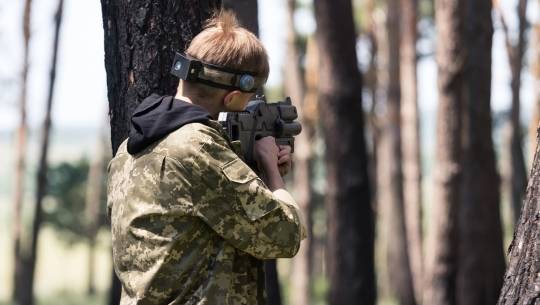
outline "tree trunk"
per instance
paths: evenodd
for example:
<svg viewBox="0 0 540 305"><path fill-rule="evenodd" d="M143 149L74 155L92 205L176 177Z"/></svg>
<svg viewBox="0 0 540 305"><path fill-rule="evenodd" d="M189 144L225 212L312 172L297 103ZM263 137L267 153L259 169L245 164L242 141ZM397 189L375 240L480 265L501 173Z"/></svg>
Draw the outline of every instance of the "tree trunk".
<svg viewBox="0 0 540 305"><path fill-rule="evenodd" d="M88 260L88 269L87 294L92 295L96 294L95 281L95 251L96 239L99 228L99 207L101 203L101 196L103 192L102 185L102 180L104 175L105 145L106 137L104 133L100 133L96 148L93 153L89 169L86 192L86 221L89 247Z"/></svg>
<svg viewBox="0 0 540 305"><path fill-rule="evenodd" d="M540 253L540 216L540 133L537 133L536 152L534 159L526 194L523 208L514 234L514 238L509 249L509 264L504 277L504 284L497 304L502 305L540 305L539 281L540 267L539 261Z"/></svg>
<svg viewBox="0 0 540 305"><path fill-rule="evenodd" d="M194 36L200 32L204 22L210 15L213 9L221 7L221 0L199 0L157 1L151 2L140 0L101 0L102 7L105 47L105 66L107 74L107 82L113 156L122 142L127 138L130 124L130 118L134 110L141 101L152 93L175 95L179 80L169 73L175 51L182 52ZM114 280L111 291L110 304L118 304L120 298L119 283L113 274Z"/></svg>
<svg viewBox="0 0 540 305"><path fill-rule="evenodd" d="M465 47L467 51L465 85L464 90L465 106L463 120L463 140L464 162L462 200L459 211L459 237L457 287L457 304L467 305L472 304L482 305L495 304L501 287L505 266L502 239L502 231L499 208L500 200L499 183L492 138L492 126L490 101L491 93L491 72L492 62L491 57L493 29L491 15L493 3L489 0L466 2L466 12Z"/></svg>
<svg viewBox="0 0 540 305"><path fill-rule="evenodd" d="M259 34L258 9L258 0L222 0L223 6L224 9L231 10L235 12L239 21L242 26L258 36Z"/></svg>
<svg viewBox="0 0 540 305"><path fill-rule="evenodd" d="M416 300L419 304L422 299L423 258L422 253L422 236L421 232L422 216L421 157L418 100L417 102L417 54L416 50L417 32L417 0L400 0L401 12L401 33L400 56L401 90L401 134L403 161L402 165L403 173L403 186L405 221L408 253L412 276L412 283Z"/></svg>
<svg viewBox="0 0 540 305"><path fill-rule="evenodd" d="M424 304L437 305L456 305L455 295L457 264L457 234L458 208L460 204L462 165L461 138L464 76L465 70L466 51L463 44L464 16L465 0L437 0L436 5L436 19L437 37L445 37L438 42L436 57L438 68L438 95L437 142L436 165L434 173L434 196L430 230L428 231L426 273Z"/></svg>
<svg viewBox="0 0 540 305"><path fill-rule="evenodd" d="M368 120L367 129L371 138L371 149L369 152L369 173L373 205L376 206L377 198L377 175L376 171L377 165L377 161L378 129L378 124L376 116L376 112L378 88L378 67L377 63L379 55L378 40L384 40L384 38L381 39L379 34L379 28L383 22L378 20L375 9L375 0L367 0L365 4L365 9L370 19L367 25L366 34L368 36L370 47L370 59L368 69L364 75L364 82L370 93L371 97L371 105ZM374 213L377 214L376 208ZM377 16L381 16L381 14L377 14Z"/></svg>
<svg viewBox="0 0 540 305"><path fill-rule="evenodd" d="M385 224L385 214L384 209L387 205L383 204L381 199L379 198L382 194L379 183L380 176L379 167L384 168L384 164L380 164L380 157L382 125L385 124L379 118L378 114L381 107L385 102L387 98L387 91L383 84L387 83L386 71L386 67L388 59L388 43L386 25L386 15L384 11L386 7L378 7L376 10L374 0L370 0L367 4L368 15L372 16L370 27L370 36L372 51L370 62L370 70L365 75L365 80L372 93L370 114L371 142L371 154L368 159L369 161L370 187L371 185L372 203L375 213L376 236L375 243L375 258L381 257L385 259L376 259L376 269L378 273L377 280L377 294L380 299L387 299L393 297L392 286L390 283L390 273L386 257L388 244L387 239L389 235L388 228Z"/></svg>
<svg viewBox="0 0 540 305"><path fill-rule="evenodd" d="M21 77L21 89L19 99L20 122L17 133L15 179L13 209L13 228L12 228L14 251L14 263L13 286L12 297L15 302L22 304L25 298L23 288L25 280L24 277L24 267L25 263L21 247L22 231L22 209L25 190L26 157L27 143L27 115L26 104L29 61L29 45L31 33L30 28L31 7L32 1L26 0L24 5L23 22L23 63Z"/></svg>
<svg viewBox="0 0 540 305"><path fill-rule="evenodd" d="M55 30L53 46L53 51L49 78L49 84L45 116L42 131L43 131L40 148L40 154L37 177L36 178L36 201L34 209L33 221L30 244L30 251L25 258L26 262L24 268L25 273L23 287L16 288L23 293L25 297L19 301L21 305L32 305L34 302L34 296L35 274L39 236L42 219L42 206L43 200L47 192L47 185L48 157L49 143L52 121L51 117L52 105L54 97L54 91L56 76L56 68L60 31L60 27L62 22L63 6L63 0L59 0L55 16Z"/></svg>
<svg viewBox="0 0 540 305"><path fill-rule="evenodd" d="M193 0L148 2L140 0L123 1L101 0L102 8L105 39L105 65L107 76L108 97L110 110L112 147L115 154L119 145L127 138L132 112L141 101L152 93L175 95L179 80L169 73L175 51L182 52L194 36L200 31L203 24L208 18L214 8L220 7L220 0Z"/></svg>
<svg viewBox="0 0 540 305"><path fill-rule="evenodd" d="M120 303L121 296L122 286L114 270L114 268L111 268L111 285L109 293L108 305L119 305Z"/></svg>
<svg viewBox="0 0 540 305"><path fill-rule="evenodd" d="M308 237L301 245L299 251L292 261L291 284L291 295L290 304L297 305L307 305L311 304L310 283L312 272L311 264L312 260L312 239L311 203L313 191L311 187L311 179L313 172L311 166L312 155L310 142L313 140L313 127L305 117L304 111L305 107L304 83L300 66L298 50L296 40L296 33L294 25L294 14L296 7L296 0L287 0L287 36L286 69L284 72L286 94L290 96L293 102L297 107L299 111L299 120L303 127L302 133L297 137L296 142L294 156L294 175L293 179L295 196L298 204L302 212L308 233Z"/></svg>
<svg viewBox="0 0 540 305"><path fill-rule="evenodd" d="M399 303L405 305L411 305L415 304L406 232L403 196L403 183L400 126L401 97L400 80L400 13L399 0L387 1L386 36L385 49L381 43L381 70L380 85L385 97L380 103L385 103L380 108L384 111L379 120L379 133L377 152L377 187L378 191L377 204L380 208L385 241L387 269L390 288L390 292Z"/></svg>
<svg viewBox="0 0 540 305"><path fill-rule="evenodd" d="M537 132L536 132L540 122L540 86L535 86L533 112L530 124L529 125L529 132L530 154L528 164L531 165L533 160L535 147L534 142L535 144L536 138ZM532 29L532 37L533 45L531 49L533 54L532 55L533 61L531 67L533 77L536 84L540 84L540 20L537 20ZM537 5L540 5L540 1L537 1Z"/></svg>
<svg viewBox="0 0 540 305"><path fill-rule="evenodd" d="M331 305L362 304L370 305L375 303L375 291L373 245L374 237L373 212L371 207L364 128L362 102L362 81L357 65L355 31L350 0L315 0L314 4L317 27L317 40L319 45L320 63L319 101L321 113L322 125L326 147L325 153L327 178L326 201L328 216L328 270L330 282L329 299Z"/></svg>
<svg viewBox="0 0 540 305"><path fill-rule="evenodd" d="M517 42L512 45L509 31L503 13L502 9L498 8L505 35L506 45L509 60L511 73L511 84L512 98L510 122L510 131L508 134L509 139L506 141L511 145L507 146L510 163L505 167L509 169L505 185L511 197L512 209L514 224L518 222L521 205L527 182L527 177L522 140L523 138L520 120L520 111L521 105L520 100L521 78L521 74L524 63L523 62L524 55L527 44L525 33L527 26L526 12L528 0L519 0L517 10L518 24L519 22Z"/></svg>

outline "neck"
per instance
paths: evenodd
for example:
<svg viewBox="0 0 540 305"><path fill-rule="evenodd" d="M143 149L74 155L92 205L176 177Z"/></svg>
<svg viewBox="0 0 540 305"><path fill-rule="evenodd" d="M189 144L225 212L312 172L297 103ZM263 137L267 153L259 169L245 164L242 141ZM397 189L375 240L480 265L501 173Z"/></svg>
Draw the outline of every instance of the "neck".
<svg viewBox="0 0 540 305"><path fill-rule="evenodd" d="M207 103L201 102L194 96L189 95L191 94L183 94L185 93L181 91L183 90L178 90L177 95L176 93L175 99L177 99L190 103L197 105L202 107L209 112L210 116L214 119L217 119L218 115L222 111L215 106L216 103Z"/></svg>

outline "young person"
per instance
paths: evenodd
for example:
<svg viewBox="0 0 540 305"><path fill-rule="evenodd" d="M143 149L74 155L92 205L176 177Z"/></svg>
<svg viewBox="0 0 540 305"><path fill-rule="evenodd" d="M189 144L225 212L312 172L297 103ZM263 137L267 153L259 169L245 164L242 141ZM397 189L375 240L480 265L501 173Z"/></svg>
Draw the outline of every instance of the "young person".
<svg viewBox="0 0 540 305"><path fill-rule="evenodd" d="M297 204L285 189L282 177L290 168L290 149L277 147L274 138L268 137L258 140L254 146L254 156L264 181L241 160L240 152L223 131L216 119L220 111L243 111L253 94L253 90L225 89L219 85L221 73L209 69L206 81L180 81L177 97L153 95L144 100L134 113L129 138L123 143L109 165L108 190L108 207L112 225L113 259L115 270L123 285L121 305L158 304L214 305L265 304L264 279L262 260L294 256L305 234ZM269 73L267 54L260 41L248 31L238 26L236 19L231 13L222 12L210 22L204 30L194 38L186 52L189 57L214 66L243 72L253 76L254 89L263 85Z"/></svg>

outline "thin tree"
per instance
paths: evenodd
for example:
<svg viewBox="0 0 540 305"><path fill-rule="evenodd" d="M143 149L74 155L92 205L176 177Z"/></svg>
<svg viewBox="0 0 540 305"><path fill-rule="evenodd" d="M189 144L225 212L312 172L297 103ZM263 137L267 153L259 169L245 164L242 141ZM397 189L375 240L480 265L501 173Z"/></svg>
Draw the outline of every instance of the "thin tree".
<svg viewBox="0 0 540 305"><path fill-rule="evenodd" d="M101 0L105 43L105 66L107 74L107 80L112 151L114 155L122 142L127 138L130 124L130 118L135 108L148 96L152 93L174 95L179 81L169 73L175 50L182 53L192 38L201 31L203 25L214 9L221 7L221 0L201 0L157 1L151 2L140 0ZM120 297L120 284L113 271L111 293L109 301L111 305L119 304Z"/></svg>
<svg viewBox="0 0 540 305"><path fill-rule="evenodd" d="M374 255L373 251L374 233L373 212L371 207L369 181L367 171L367 160L362 103L362 80L357 65L355 29L352 12L351 0L315 0L314 4L317 27L317 39L320 59L319 100L322 127L326 146L325 154L327 179L326 202L328 217L328 238L327 263L330 282L329 299L331 305L360 304L375 304Z"/></svg>
<svg viewBox="0 0 540 305"><path fill-rule="evenodd" d="M536 131L539 125L540 121L540 87L535 85L533 112L531 120L529 124L529 130L530 156L528 162L529 166L531 164L534 156L534 145L536 138ZM540 83L540 18L536 20L536 21L532 29L532 39L533 43L531 48L533 61L531 65L532 74L536 83ZM537 1L537 5L540 5L540 1Z"/></svg>
<svg viewBox="0 0 540 305"><path fill-rule="evenodd" d="M505 37L505 43L510 65L511 75L511 84L512 98L510 120L510 132L508 132L508 137L507 144L505 148L509 150L509 163L507 167L509 172L507 173L506 184L509 194L511 194L512 211L514 224L518 221L521 208L521 204L525 191L527 183L527 177L523 147L523 135L520 120L520 115L521 103L520 92L522 80L521 74L524 66L524 57L527 44L526 32L528 25L526 14L528 4L528 0L519 0L517 8L518 25L517 36L515 43L511 41L510 34L504 14L497 1L496 3Z"/></svg>
<svg viewBox="0 0 540 305"><path fill-rule="evenodd" d="M95 267L96 241L97 235L100 225L99 215L101 200L103 192L103 185L102 181L104 177L104 168L105 158L109 154L105 152L106 148L106 136L104 131L101 130L92 156L90 162L86 189L85 204L86 224L86 228L88 239L88 245L89 249L88 256L88 268L87 291L87 295L95 295L96 291L95 284Z"/></svg>
<svg viewBox="0 0 540 305"><path fill-rule="evenodd" d="M384 111L378 120L379 133L377 147L377 204L381 212L381 221L385 244L385 251L390 292L399 304L410 305L415 304L415 302L406 231L403 192L402 155L400 126L401 122L400 49L400 0L390 0L386 2L385 43L379 44L381 55L381 70L379 81L384 98L378 101L384 106L379 108Z"/></svg>
<svg viewBox="0 0 540 305"><path fill-rule="evenodd" d="M369 130L372 144L369 157L370 161L369 173L370 175L372 199L375 203L377 200L377 190L376 186L377 176L376 174L377 154L376 150L378 141L378 125L376 115L376 111L378 88L378 67L377 63L379 54L378 40L384 42L384 38L378 37L382 35L377 35L380 22L376 16L375 4L375 0L366 0L364 8L369 19L365 31L369 42L370 52L370 57L368 69L364 75L364 79L365 85L370 92L371 104L367 128Z"/></svg>
<svg viewBox="0 0 540 305"><path fill-rule="evenodd" d="M300 247L299 251L292 261L291 282L291 296L290 303L296 305L307 305L311 304L310 283L312 272L311 266L313 253L312 252L312 238L311 203L313 191L311 187L312 168L311 164L312 154L310 142L313 135L313 127L306 118L305 109L306 104L304 78L301 71L299 53L297 45L297 36L294 23L294 15L296 8L296 0L287 0L287 7L286 23L287 33L287 43L286 62L284 72L284 84L286 94L290 96L299 110L299 120L303 127L302 133L297 138L295 146L294 161L294 175L293 180L297 203L302 211L304 218L304 222L308 231L308 237Z"/></svg>
<svg viewBox="0 0 540 305"><path fill-rule="evenodd" d="M24 7L22 27L23 31L23 63L21 75L21 80L19 102L19 109L20 119L17 134L14 187L13 216L13 228L12 226L14 257L14 265L13 288L12 297L15 302L22 303L25 296L22 290L24 279L24 267L25 263L21 248L22 230L22 210L25 187L26 157L28 128L27 123L27 88L29 64L29 47L31 32L30 26L31 8L32 0L25 0Z"/></svg>
<svg viewBox="0 0 540 305"><path fill-rule="evenodd" d="M457 266L457 238L458 208L460 204L462 165L461 135L462 127L462 110L464 105L463 94L466 53L463 43L464 35L465 0L436 0L436 21L437 37L445 37L438 41L436 56L438 71L438 90L437 139L436 166L434 172L434 196L430 230L428 232L427 241L425 294L423 303L433 305L451 305L456 304L455 294Z"/></svg>
<svg viewBox="0 0 540 305"><path fill-rule="evenodd" d="M536 151L535 155L522 211L516 229L513 240L510 246L508 256L509 262L504 279L504 284L497 304L502 305L536 305L540 304L540 299L538 287L539 285L540 264L538 262L540 255L540 219L538 216L540 213L540 132L537 131Z"/></svg>
<svg viewBox="0 0 540 305"><path fill-rule="evenodd" d="M17 288L25 297L19 300L19 305L32 305L34 301L35 271L38 250L39 234L43 215L42 204L47 191L48 154L52 121L51 114L54 97L54 93L56 78L56 71L60 33L60 28L62 23L63 5L63 0L59 0L54 17L55 25L52 57L49 78L49 85L46 105L45 116L42 129L42 135L40 147L40 153L37 176L36 177L36 188L34 213L32 220L32 228L29 253L26 254L24 270L25 274L24 281L18 282L23 285Z"/></svg>
<svg viewBox="0 0 540 305"><path fill-rule="evenodd" d="M412 282L417 303L421 303L422 295L423 262L422 249L422 232L421 228L422 220L422 187L420 133L417 85L417 53L416 49L417 35L417 20L418 0L400 0L401 17L400 22L401 33L400 48L400 71L401 93L401 139L403 159L402 163L403 177L403 194L408 254L412 277Z"/></svg>
<svg viewBox="0 0 540 305"><path fill-rule="evenodd" d="M387 206L381 203L380 195L381 195L379 182L381 178L378 172L380 166L379 157L380 141L383 123L379 118L379 110L383 104L386 98L387 92L383 84L387 81L385 64L388 58L388 43L386 27L386 6L382 6L376 7L376 0L370 0L366 2L366 10L370 20L367 29L367 33L370 44L370 60L369 67L364 75L364 84L371 92L371 105L369 113L369 124L367 125L371 142L368 161L369 159L369 169L372 203L374 209L376 221L376 234L380 237L375 239L375 257L384 256L387 251L386 246L388 243L386 238L389 234L383 220L385 215L383 209ZM384 299L393 297L389 276L391 275L388 267L387 258L376 260L376 268L378 272L377 281L377 294L379 298Z"/></svg>

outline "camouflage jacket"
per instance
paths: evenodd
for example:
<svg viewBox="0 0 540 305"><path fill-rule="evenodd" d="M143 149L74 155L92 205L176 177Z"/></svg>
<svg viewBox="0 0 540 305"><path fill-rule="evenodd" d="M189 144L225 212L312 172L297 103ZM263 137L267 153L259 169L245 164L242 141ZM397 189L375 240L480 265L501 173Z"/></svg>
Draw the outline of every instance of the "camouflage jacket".
<svg viewBox="0 0 540 305"><path fill-rule="evenodd" d="M294 256L298 250L300 242L305 236L305 230L300 220L298 206L285 190L271 192L254 172L238 157L216 121L210 121L209 126L199 123L187 124L132 157L126 150L126 141L121 145L116 155L109 165L108 188L108 209L111 220L114 268L123 285L121 305L148 304L224 305L265 304L264 275L261 266L262 260Z"/></svg>

